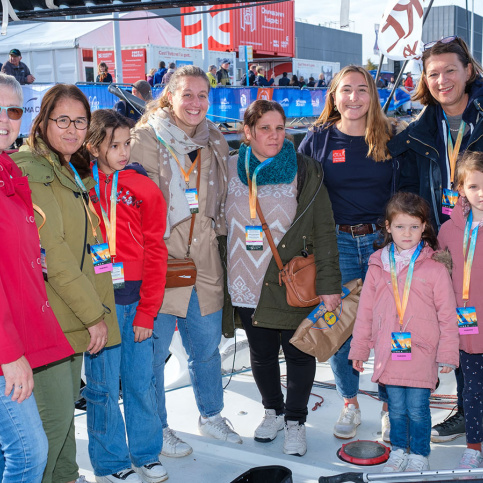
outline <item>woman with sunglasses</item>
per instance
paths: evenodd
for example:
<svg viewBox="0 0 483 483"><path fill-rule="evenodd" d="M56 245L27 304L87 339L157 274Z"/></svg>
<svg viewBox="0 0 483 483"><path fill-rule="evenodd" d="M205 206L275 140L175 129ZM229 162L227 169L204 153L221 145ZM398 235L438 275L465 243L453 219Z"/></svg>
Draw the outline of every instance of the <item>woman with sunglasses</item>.
<svg viewBox="0 0 483 483"><path fill-rule="evenodd" d="M32 369L70 356L73 352L61 330L53 312L48 304L39 255L38 235L28 182L15 164L5 152L19 134L23 112L23 95L21 85L11 76L0 73L0 196L0 208L2 215L0 226L0 237L2 244L0 255L0 481L7 483L29 482L33 483L40 482L47 460L47 441L33 393L34 383Z"/></svg>
<svg viewBox="0 0 483 483"><path fill-rule="evenodd" d="M89 158L83 146L90 119L90 107L85 95L74 85L58 84L47 91L42 100L40 111L33 123L27 145L12 157L29 180L33 201L39 208L35 220L40 229L40 241L45 258L45 273L48 302L45 307L51 307L75 354L57 363L45 365L34 371L35 395L40 415L48 441L48 458L42 483L85 481L78 475L74 422L74 402L78 398L83 352L100 353L104 347L121 343L115 311L114 295L110 272L95 269L91 255L102 241L98 220L89 206L88 192L96 184L90 176ZM90 392L86 388L85 395L87 403L95 406L117 403L108 401L106 394ZM88 410L88 425L95 425L96 432L106 431L105 424L90 415ZM97 377L91 375L86 364L86 379Z"/></svg>
<svg viewBox="0 0 483 483"><path fill-rule="evenodd" d="M399 190L413 192L425 198L431 208L433 225L438 229L447 220L458 197L454 183L454 177L457 157L467 151L483 151L483 89L482 68L471 55L465 42L460 38L453 36L426 44L422 57L423 71L420 81L413 95L413 99L426 106L419 118L388 143L388 149L393 156L402 156ZM458 368L455 372L457 381L457 413L432 428L431 442L447 442L465 434L465 424L462 395L464 384L462 373Z"/></svg>

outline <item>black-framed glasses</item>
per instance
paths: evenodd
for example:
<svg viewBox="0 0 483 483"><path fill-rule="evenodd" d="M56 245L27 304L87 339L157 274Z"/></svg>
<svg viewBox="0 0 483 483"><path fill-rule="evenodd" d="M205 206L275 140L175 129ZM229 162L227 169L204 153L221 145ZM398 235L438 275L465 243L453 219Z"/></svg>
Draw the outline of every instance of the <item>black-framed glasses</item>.
<svg viewBox="0 0 483 483"><path fill-rule="evenodd" d="M431 48L435 45L439 43L447 44L452 42L459 38L456 36L449 36L443 38L439 40L432 41L427 43L423 45L423 51L427 50Z"/></svg>
<svg viewBox="0 0 483 483"><path fill-rule="evenodd" d="M11 106L7 107L3 106L0 106L0 114L1 116L1 112L5 110L9 119L12 120L19 120L22 116L24 112L24 108L19 106Z"/></svg>
<svg viewBox="0 0 483 483"><path fill-rule="evenodd" d="M78 130L83 130L87 129L88 125L88 122L86 118L80 118L73 120L71 119L67 116L62 116L55 119L53 118L48 118L51 120L55 122L60 129L66 129L72 124L70 123L74 123L75 128Z"/></svg>

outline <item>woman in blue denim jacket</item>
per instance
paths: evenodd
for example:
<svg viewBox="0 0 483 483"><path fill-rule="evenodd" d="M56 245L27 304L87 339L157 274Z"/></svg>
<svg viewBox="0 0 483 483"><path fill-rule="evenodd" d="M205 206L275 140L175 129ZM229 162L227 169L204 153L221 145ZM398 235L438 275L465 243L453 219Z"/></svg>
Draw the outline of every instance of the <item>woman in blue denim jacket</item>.
<svg viewBox="0 0 483 483"><path fill-rule="evenodd" d="M378 223L383 214L385 205L395 190L397 180L398 164L388 153L386 146L394 130L392 124L381 111L379 98L374 80L364 68L356 66L346 66L333 78L327 93L325 108L300 145L299 151L317 160L322 164L325 175L324 181L330 197L334 214L339 254L339 261L343 285L353 279L364 278L368 268L369 257L374 252L373 243L379 235ZM339 438L347 439L355 437L357 427L362 420L357 397L359 386L359 375L353 368L348 358L351 337L330 360L335 379L337 390L344 400L344 407L334 427L334 435ZM386 402L384 402L382 418L384 440L389 440L389 422ZM383 390L380 396L383 401L388 401Z"/></svg>

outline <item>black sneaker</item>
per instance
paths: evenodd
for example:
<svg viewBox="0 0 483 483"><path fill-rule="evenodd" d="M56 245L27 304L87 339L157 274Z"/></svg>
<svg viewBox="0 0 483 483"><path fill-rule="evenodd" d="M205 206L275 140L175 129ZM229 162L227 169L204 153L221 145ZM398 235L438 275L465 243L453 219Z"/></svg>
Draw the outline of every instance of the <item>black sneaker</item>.
<svg viewBox="0 0 483 483"><path fill-rule="evenodd" d="M447 418L441 423L434 426L431 430L431 442L436 443L451 441L461 436L465 436L465 418L462 408L458 408L457 412Z"/></svg>

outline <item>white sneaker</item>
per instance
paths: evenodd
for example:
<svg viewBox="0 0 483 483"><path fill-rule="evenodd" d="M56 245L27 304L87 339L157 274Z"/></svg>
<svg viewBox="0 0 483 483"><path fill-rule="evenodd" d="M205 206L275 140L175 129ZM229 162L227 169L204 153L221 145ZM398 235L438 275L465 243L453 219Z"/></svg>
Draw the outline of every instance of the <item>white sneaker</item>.
<svg viewBox="0 0 483 483"><path fill-rule="evenodd" d="M356 433L357 426L361 425L361 414L360 409L356 408L354 404L345 405L340 414L339 418L334 427L333 434L338 438L345 439L349 439L355 437Z"/></svg>
<svg viewBox="0 0 483 483"><path fill-rule="evenodd" d="M389 457L382 470L383 473L396 472L400 472L405 470L407 466L408 462L408 454L402 449L392 450Z"/></svg>
<svg viewBox="0 0 483 483"><path fill-rule="evenodd" d="M133 466L133 468L138 474L141 478L144 483L159 483L164 481L168 479L168 475L166 470L159 461L153 463L147 464L140 467Z"/></svg>
<svg viewBox="0 0 483 483"><path fill-rule="evenodd" d="M133 469L129 468L113 474L101 477L96 476L96 482L99 483L143 483L143 482L136 473Z"/></svg>
<svg viewBox="0 0 483 483"><path fill-rule="evenodd" d="M90 483L86 478L84 475L80 475L79 478L76 479L75 483Z"/></svg>
<svg viewBox="0 0 483 483"><path fill-rule="evenodd" d="M387 411L381 411L381 436L383 441L389 443L390 443L390 425L389 412Z"/></svg>
<svg viewBox="0 0 483 483"><path fill-rule="evenodd" d="M462 456L456 469L474 469L479 468L481 463L482 463L483 459L481 452L479 451L467 448L464 452Z"/></svg>
<svg viewBox="0 0 483 483"><path fill-rule="evenodd" d="M284 414L277 415L275 409L266 409L265 414L262 421L255 431L254 436L255 441L260 442L269 442L274 440L279 432L284 428Z"/></svg>
<svg viewBox="0 0 483 483"><path fill-rule="evenodd" d="M233 426L229 420L219 414L208 418L204 423L200 415L198 424L199 430L202 435L212 437L216 439L233 443L242 444L242 438L234 431Z"/></svg>
<svg viewBox="0 0 483 483"><path fill-rule="evenodd" d="M414 454L409 454L406 467L404 471L407 472L417 472L426 471L430 469L429 462L428 458L420 455Z"/></svg>
<svg viewBox="0 0 483 483"><path fill-rule="evenodd" d="M168 457L180 458L191 454L193 450L191 446L178 437L176 433L171 429L171 428L167 427L163 429L163 444L162 448L161 455Z"/></svg>
<svg viewBox="0 0 483 483"><path fill-rule="evenodd" d="M297 421L290 421L290 420L285 423L284 428L284 433L285 437L283 449L284 453L289 455L302 456L306 453L307 449L306 436L306 429L304 424L301 424Z"/></svg>

